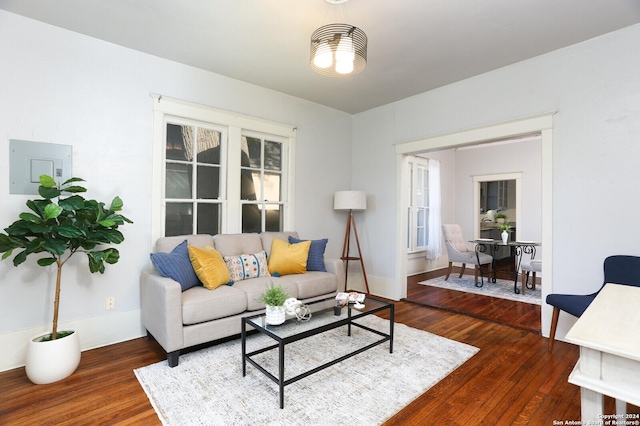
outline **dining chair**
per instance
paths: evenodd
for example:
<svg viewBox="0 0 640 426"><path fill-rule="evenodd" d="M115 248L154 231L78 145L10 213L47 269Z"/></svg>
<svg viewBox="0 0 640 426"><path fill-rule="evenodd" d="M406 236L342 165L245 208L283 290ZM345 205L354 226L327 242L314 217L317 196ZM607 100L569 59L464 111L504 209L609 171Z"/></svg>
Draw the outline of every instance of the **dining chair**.
<svg viewBox="0 0 640 426"><path fill-rule="evenodd" d="M606 258L604 262L604 283L595 293L584 295L560 294L549 294L546 298L546 302L554 307L553 311L551 328L549 339L548 351L552 351L560 311L566 312L576 317L580 317L606 284L610 283L640 287L640 257L624 255L614 255Z"/></svg>
<svg viewBox="0 0 640 426"><path fill-rule="evenodd" d="M464 273L467 264L475 265L474 277L476 286L478 281L479 267L486 264L491 265L493 260L493 256L481 252L476 254L475 248L470 247L463 235L461 226L457 224L443 224L442 228L449 261L447 274L444 281L448 280L452 270L452 263L454 262L463 264L461 270L459 277L461 278Z"/></svg>
<svg viewBox="0 0 640 426"><path fill-rule="evenodd" d="M526 290L529 279L530 273L532 276L532 289L535 290L536 286L536 273L541 272L542 268L542 261L538 259L523 259L520 266L522 273L522 285L521 294L524 295Z"/></svg>

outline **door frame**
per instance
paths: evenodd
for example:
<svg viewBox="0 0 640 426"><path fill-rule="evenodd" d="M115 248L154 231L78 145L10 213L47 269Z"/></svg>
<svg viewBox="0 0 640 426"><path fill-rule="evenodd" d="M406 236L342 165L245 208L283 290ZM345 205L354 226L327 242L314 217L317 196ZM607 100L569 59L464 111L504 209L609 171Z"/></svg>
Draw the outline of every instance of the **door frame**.
<svg viewBox="0 0 640 426"><path fill-rule="evenodd" d="M553 251L552 240L553 218L552 174L553 116L555 112L546 113L483 126L401 143L395 144L396 164L396 192L395 285L403 299L407 297L407 243L406 238L407 219L401 208L406 204L406 183L402 171L402 160L405 155L422 153L473 145L489 141L522 136L539 132L541 139L541 159L542 171L541 175L542 205L542 244L544 248L542 258L545 268L545 284L542 288L542 300L553 290ZM543 336L548 336L551 320L552 308L543 302L541 312L542 332Z"/></svg>

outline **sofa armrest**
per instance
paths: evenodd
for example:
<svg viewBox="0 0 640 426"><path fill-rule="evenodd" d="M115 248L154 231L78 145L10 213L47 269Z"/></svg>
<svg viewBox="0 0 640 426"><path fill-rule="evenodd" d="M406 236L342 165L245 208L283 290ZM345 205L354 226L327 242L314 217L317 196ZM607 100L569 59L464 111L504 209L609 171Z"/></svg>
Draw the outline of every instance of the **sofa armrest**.
<svg viewBox="0 0 640 426"><path fill-rule="evenodd" d="M155 270L148 270L141 273L140 283L141 287L141 299L142 321L145 328L160 344L166 352L171 352L184 348L182 312L182 292L180 284L169 278L162 277Z"/></svg>
<svg viewBox="0 0 640 426"><path fill-rule="evenodd" d="M335 258L329 258L325 257L324 260L325 267L328 272L336 275L338 284L337 288L337 292L345 292L345 276L344 263L341 259Z"/></svg>

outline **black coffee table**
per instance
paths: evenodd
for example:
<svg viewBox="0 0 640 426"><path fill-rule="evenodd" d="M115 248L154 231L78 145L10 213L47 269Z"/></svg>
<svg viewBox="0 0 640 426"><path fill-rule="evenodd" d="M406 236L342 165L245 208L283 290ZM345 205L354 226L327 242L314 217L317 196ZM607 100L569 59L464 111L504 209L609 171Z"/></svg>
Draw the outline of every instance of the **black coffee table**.
<svg viewBox="0 0 640 426"><path fill-rule="evenodd" d="M389 352L393 353L394 304L368 297L364 303L364 308L356 309L351 305L343 308L348 315L335 316L333 307L336 303L334 298L318 300L307 304L312 312L312 317L309 321L303 322L293 318L280 325L267 325L265 313L242 318L241 344L242 348L242 375L246 377L246 363L248 362L276 383L279 387L280 408L284 408L284 387L301 379L383 343L389 340ZM351 337L351 326L355 326L381 336L379 340L289 379L285 380L284 375L285 368L284 361L285 348L287 344L334 329L341 327L346 327L346 334ZM389 333L387 334L358 323L356 319L385 310L389 310ZM273 339L276 344L247 353L246 346L247 326ZM251 357L278 348L278 378L272 374Z"/></svg>

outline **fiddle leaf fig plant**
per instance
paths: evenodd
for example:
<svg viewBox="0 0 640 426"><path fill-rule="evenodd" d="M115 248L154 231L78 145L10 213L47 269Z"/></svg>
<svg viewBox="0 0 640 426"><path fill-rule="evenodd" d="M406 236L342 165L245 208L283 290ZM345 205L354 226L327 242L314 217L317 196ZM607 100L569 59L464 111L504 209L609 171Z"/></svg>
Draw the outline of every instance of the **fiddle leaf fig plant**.
<svg viewBox="0 0 640 426"><path fill-rule="evenodd" d="M51 340L58 338L58 316L60 297L62 267L75 254L81 252L87 254L90 273L104 273L106 264L116 264L120 258L118 250L108 245L123 243L124 237L117 227L133 222L119 213L124 205L122 201L117 195L107 208L105 203L86 199L79 194L88 191L75 183L85 181L77 176L59 184L50 176L41 175L38 192L42 199L29 200L26 204L30 211L21 213L19 219L4 229L5 233L0 233L0 251L3 261L11 256L15 250L21 250L13 258L14 267L20 265L32 254L45 254L36 261L41 266L45 267L55 263L57 267L53 321Z"/></svg>

